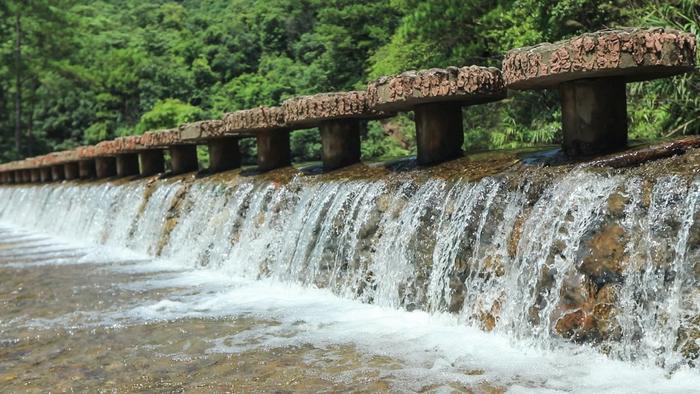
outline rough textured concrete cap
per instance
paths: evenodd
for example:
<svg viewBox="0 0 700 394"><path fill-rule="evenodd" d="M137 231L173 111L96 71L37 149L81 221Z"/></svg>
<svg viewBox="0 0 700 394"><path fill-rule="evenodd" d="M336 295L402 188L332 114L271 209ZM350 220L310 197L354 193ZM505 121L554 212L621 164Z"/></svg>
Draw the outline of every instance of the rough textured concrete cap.
<svg viewBox="0 0 700 394"><path fill-rule="evenodd" d="M339 119L348 119L352 118L361 119L374 119L387 116L386 114L378 113L370 109L367 98L367 92L363 91L352 91L348 92L325 93L308 96L300 96L285 101L282 106L284 111L284 117L286 122L290 125L305 127L315 127L321 122L328 120Z"/></svg>
<svg viewBox="0 0 700 394"><path fill-rule="evenodd" d="M286 126L284 114L284 110L280 107L259 107L251 109L237 111L225 114L223 118L223 126L222 128L224 133L245 133L285 128Z"/></svg>
<svg viewBox="0 0 700 394"><path fill-rule="evenodd" d="M65 164L65 163L76 162L80 160L79 148L72 150L53 152L45 155L23 160L26 169L33 168L42 167Z"/></svg>
<svg viewBox="0 0 700 394"><path fill-rule="evenodd" d="M694 35L671 29L658 28L650 29L626 28L600 31L586 34L555 43L547 43L513 50L507 53L503 61L503 72L507 88L515 89L536 89L553 87L563 82L579 79L622 76L628 81L639 81L671 76L693 70L695 63L696 39Z"/></svg>
<svg viewBox="0 0 700 394"><path fill-rule="evenodd" d="M141 136L137 135L129 136L119 137L114 140L115 148L118 153L134 153L140 150L143 150L144 148L141 144Z"/></svg>
<svg viewBox="0 0 700 394"><path fill-rule="evenodd" d="M506 98L506 91L500 70L490 67L469 66L461 68L449 67L445 69L433 69L418 71L409 71L393 77L382 77L369 84L367 91L370 106L378 110L410 110L418 104L434 102L455 101L460 101L466 104L474 104L498 100Z"/></svg>
<svg viewBox="0 0 700 394"><path fill-rule="evenodd" d="M150 131L142 135L139 142L145 147L154 148L158 147L162 148L166 148L170 146L183 144L184 142L181 138L179 129L170 129L166 130Z"/></svg>
<svg viewBox="0 0 700 394"><path fill-rule="evenodd" d="M185 124L179 127L180 137L182 140L189 141L193 141L202 140L210 138L214 138L223 136L223 121L219 120L206 120Z"/></svg>
<svg viewBox="0 0 700 394"><path fill-rule="evenodd" d="M99 142L95 147L95 152L94 152L97 157L109 156L113 156L120 153L118 145L115 140L110 140L106 141Z"/></svg>
<svg viewBox="0 0 700 394"><path fill-rule="evenodd" d="M77 152L80 160L87 160L92 159L96 157L96 150L97 150L95 146L89 145L91 146L84 146L77 148L76 149Z"/></svg>

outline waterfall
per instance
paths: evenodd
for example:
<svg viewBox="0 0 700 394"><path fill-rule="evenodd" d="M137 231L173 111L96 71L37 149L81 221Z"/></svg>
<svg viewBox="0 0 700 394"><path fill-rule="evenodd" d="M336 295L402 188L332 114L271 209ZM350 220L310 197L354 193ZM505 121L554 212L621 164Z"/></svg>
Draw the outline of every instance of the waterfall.
<svg viewBox="0 0 700 394"><path fill-rule="evenodd" d="M503 333L549 349L567 341L590 344L611 357L674 369L685 364L695 368L700 345L700 176L679 174L653 175L640 170L614 171L577 169L562 171L533 168L518 174L506 172L477 180L421 177L402 173L365 179L320 178L299 175L284 183L237 175L228 180L179 178L111 183L67 183L0 188L0 221L77 240L123 248L204 270L218 270L228 275L255 279L266 278L330 290L343 297L393 308L453 313L466 325Z"/></svg>

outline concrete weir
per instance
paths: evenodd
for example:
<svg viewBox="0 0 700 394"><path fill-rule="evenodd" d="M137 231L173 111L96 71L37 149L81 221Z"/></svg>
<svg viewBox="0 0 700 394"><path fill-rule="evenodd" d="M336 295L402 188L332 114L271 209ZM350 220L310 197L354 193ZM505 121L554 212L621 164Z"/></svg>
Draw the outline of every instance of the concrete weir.
<svg viewBox="0 0 700 394"><path fill-rule="evenodd" d="M513 50L507 53L503 61L503 71L506 84L509 89L525 90L532 89L558 89L560 93L564 139L563 150L570 156L589 156L623 149L627 143L627 120L625 83L654 79L693 71L696 44L694 35L670 29L630 29L606 30L586 34L553 44L548 43Z"/></svg>
<svg viewBox="0 0 700 394"><path fill-rule="evenodd" d="M383 77L369 84L368 88L369 104L373 109L385 111L414 111L415 115L417 150L417 159L419 164L426 165L435 164L456 158L462 155L463 136L462 115L462 106L478 104L502 99L506 97L506 92L500 71L495 68L470 66L460 68L454 67L406 72L393 77Z"/></svg>

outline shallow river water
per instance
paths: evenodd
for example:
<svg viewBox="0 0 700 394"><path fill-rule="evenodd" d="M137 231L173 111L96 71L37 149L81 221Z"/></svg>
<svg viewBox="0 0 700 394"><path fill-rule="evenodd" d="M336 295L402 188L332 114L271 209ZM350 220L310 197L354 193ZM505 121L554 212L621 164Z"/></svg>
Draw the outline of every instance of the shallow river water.
<svg viewBox="0 0 700 394"><path fill-rule="evenodd" d="M291 168L255 175L244 169L209 176L198 174L0 187L0 392L256 392L693 393L700 389L700 150L683 155L622 169L587 167L585 163L542 165L508 151L486 156L473 155L428 169L410 167L409 161L392 166L363 164L318 175Z"/></svg>
<svg viewBox="0 0 700 394"><path fill-rule="evenodd" d="M170 261L149 259L129 251L78 243L2 225L0 231L0 386L1 392L183 392L478 392L482 393L575 391L580 392L690 392L700 387L700 378L692 371L678 371L670 376L662 369L648 368L609 359L586 347L573 346L555 351L538 350L495 334L463 326L449 315L399 311L340 298L325 290L311 289L269 280L255 281L240 279L214 270L180 269Z"/></svg>

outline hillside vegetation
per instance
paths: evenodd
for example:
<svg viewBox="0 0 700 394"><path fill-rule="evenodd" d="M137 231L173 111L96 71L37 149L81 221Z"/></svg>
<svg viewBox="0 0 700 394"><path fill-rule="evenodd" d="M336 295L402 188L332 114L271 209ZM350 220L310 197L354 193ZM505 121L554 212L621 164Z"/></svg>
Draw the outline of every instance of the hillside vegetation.
<svg viewBox="0 0 700 394"><path fill-rule="evenodd" d="M0 160L4 161L159 128L173 127L184 122L219 117L225 112L261 105L275 105L292 95L363 88L370 79L407 70L473 64L499 66L502 54L510 48L565 38L582 32L617 26L664 26L698 33L700 3L695 0L557 0L547 1L525 0L191 0L176 1L100 0L11 0L0 5ZM465 149L491 149L557 142L560 137L560 114L556 92L524 92L504 101L465 109ZM700 79L697 74L672 79L628 85L632 138L647 139L700 132ZM415 151L411 113L387 121L370 123L363 141L363 158L376 159L406 155ZM303 161L319 158L320 140L315 129L292 134L293 159Z"/></svg>

